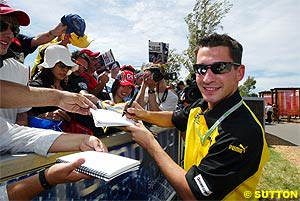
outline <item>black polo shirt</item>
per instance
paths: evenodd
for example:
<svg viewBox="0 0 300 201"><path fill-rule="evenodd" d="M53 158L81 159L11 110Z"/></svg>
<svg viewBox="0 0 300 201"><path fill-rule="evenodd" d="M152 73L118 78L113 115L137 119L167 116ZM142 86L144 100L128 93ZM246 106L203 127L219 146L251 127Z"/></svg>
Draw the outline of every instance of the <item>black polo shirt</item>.
<svg viewBox="0 0 300 201"><path fill-rule="evenodd" d="M262 172L262 168L268 158L268 152L263 129L260 123L248 106L244 103L222 121L212 133L208 137L203 140L208 129L227 111L242 100L237 90L230 98L223 101L217 105L212 110L208 110L207 102L200 100L180 111L174 112L172 119L173 124L180 130L186 130L184 168L187 172L186 177L188 183L195 197L201 200L218 200L222 199L235 200L241 200L245 199L244 194L247 190L254 194L260 176Z"/></svg>

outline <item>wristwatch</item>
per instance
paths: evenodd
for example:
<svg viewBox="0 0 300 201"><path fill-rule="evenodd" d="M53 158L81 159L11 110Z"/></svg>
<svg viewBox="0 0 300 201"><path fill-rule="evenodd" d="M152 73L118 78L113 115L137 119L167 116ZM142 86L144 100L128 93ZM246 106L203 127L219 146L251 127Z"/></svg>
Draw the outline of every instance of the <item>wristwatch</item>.
<svg viewBox="0 0 300 201"><path fill-rule="evenodd" d="M148 94L152 94L156 92L155 91L154 89L149 89L148 92Z"/></svg>
<svg viewBox="0 0 300 201"><path fill-rule="evenodd" d="M56 185L50 185L46 179L45 174L45 169L44 169L40 171L39 174L39 180L42 186L45 190L52 188L52 187Z"/></svg>

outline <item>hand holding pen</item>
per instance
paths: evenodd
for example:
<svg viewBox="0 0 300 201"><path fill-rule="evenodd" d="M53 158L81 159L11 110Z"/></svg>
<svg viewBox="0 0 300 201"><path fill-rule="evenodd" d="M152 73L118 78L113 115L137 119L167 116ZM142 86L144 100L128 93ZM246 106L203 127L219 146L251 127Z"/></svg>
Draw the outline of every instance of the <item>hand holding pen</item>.
<svg viewBox="0 0 300 201"><path fill-rule="evenodd" d="M97 108L99 109L103 109L102 101L100 100L99 99L96 103Z"/></svg>
<svg viewBox="0 0 300 201"><path fill-rule="evenodd" d="M129 103L126 105L122 114L122 118L126 113L128 108L130 108L132 105L137 96L138 92L136 92L133 96Z"/></svg>

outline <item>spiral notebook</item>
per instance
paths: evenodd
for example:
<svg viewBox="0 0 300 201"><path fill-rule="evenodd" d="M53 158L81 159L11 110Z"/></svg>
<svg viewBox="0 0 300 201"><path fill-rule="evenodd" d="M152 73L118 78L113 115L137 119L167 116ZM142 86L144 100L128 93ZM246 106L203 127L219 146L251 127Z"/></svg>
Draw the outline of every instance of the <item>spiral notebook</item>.
<svg viewBox="0 0 300 201"><path fill-rule="evenodd" d="M126 157L109 153L100 152L92 151L87 151L83 152L80 152L63 156L56 159L57 164L62 162L67 163L73 161L80 158L85 158L85 163L76 169L79 172L107 181L109 181L125 173L137 170L139 169L140 161Z"/></svg>

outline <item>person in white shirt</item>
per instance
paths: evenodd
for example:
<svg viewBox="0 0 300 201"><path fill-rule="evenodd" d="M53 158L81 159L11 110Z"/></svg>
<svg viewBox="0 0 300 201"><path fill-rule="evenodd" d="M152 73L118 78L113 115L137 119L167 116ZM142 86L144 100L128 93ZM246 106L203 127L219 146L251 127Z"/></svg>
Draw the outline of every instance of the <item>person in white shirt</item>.
<svg viewBox="0 0 300 201"><path fill-rule="evenodd" d="M273 108L271 104L269 102L265 107L265 112L267 117L266 121L270 124L272 123L272 118Z"/></svg>
<svg viewBox="0 0 300 201"><path fill-rule="evenodd" d="M171 90L169 90L167 86L162 72L160 67L156 65L151 66L151 67L144 69L143 78L143 82L141 86L141 88L138 95L137 96L136 101L143 107L150 111L172 111L176 109L176 106L178 102L178 96Z"/></svg>

